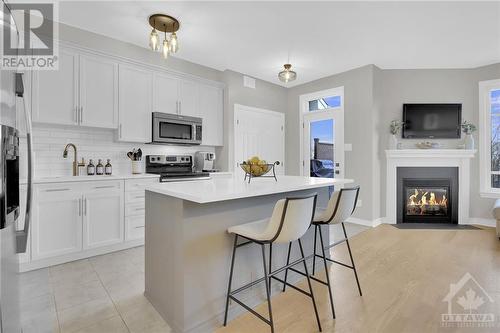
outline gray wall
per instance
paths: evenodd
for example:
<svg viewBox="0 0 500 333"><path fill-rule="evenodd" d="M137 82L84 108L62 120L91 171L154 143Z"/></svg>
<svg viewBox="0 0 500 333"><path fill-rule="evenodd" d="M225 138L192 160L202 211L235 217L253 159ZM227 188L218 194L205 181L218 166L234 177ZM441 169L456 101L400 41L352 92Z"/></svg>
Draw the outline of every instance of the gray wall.
<svg viewBox="0 0 500 333"><path fill-rule="evenodd" d="M233 140L234 108L234 104L239 104L284 113L286 112L287 107L286 103L287 89L281 86L264 81L256 79L256 85L255 89L243 86L243 74L229 70L225 70L221 76L221 81L226 84L224 118L224 147L215 149L218 157L218 167L224 170L234 170L233 160L234 152Z"/></svg>
<svg viewBox="0 0 500 333"><path fill-rule="evenodd" d="M363 67L294 87L289 89L287 98L288 104L286 119L286 153L287 173L299 176L301 167L300 154L301 145L299 134L301 129L299 103L299 95L342 86L344 87L345 143L352 143L353 151L345 153L345 177L354 179L362 188L360 195L363 205L356 210L356 217L370 220L380 217L374 215L373 194L373 165L374 147L371 143L374 135L373 78L373 73L376 67L372 65Z"/></svg>

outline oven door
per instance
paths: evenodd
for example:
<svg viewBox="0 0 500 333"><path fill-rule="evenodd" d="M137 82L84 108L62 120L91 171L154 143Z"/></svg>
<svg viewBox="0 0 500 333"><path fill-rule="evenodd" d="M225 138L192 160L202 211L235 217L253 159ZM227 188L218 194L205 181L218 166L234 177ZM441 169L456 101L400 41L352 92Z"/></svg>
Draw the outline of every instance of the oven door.
<svg viewBox="0 0 500 333"><path fill-rule="evenodd" d="M156 143L187 144L198 144L202 143L197 139L196 131L197 125L189 120L173 119L154 117L153 120L153 142Z"/></svg>

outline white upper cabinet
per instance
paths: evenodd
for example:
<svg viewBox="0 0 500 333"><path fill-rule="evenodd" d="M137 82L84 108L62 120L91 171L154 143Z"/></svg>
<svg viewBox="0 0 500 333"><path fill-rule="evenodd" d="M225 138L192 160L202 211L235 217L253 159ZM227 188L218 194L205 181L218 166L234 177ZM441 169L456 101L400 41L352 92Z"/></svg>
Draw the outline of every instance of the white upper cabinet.
<svg viewBox="0 0 500 333"><path fill-rule="evenodd" d="M155 74L154 89L154 112L160 112L174 114L178 114L179 88L179 80L170 76L160 73Z"/></svg>
<svg viewBox="0 0 500 333"><path fill-rule="evenodd" d="M153 72L136 66L119 64L119 141L138 142L144 143L151 141L152 104L153 96L152 90L153 84Z"/></svg>
<svg viewBox="0 0 500 333"><path fill-rule="evenodd" d="M86 126L106 128L117 128L118 122L118 64L106 58L94 56L80 55L80 74L80 95L80 124Z"/></svg>
<svg viewBox="0 0 500 333"><path fill-rule="evenodd" d="M199 90L199 115L203 120L202 144L210 146L223 146L223 91L221 88L207 85L200 85Z"/></svg>
<svg viewBox="0 0 500 333"><path fill-rule="evenodd" d="M179 114L187 116L200 117L199 100L199 86L198 82L181 80L179 83Z"/></svg>
<svg viewBox="0 0 500 333"><path fill-rule="evenodd" d="M33 73L33 111L32 120L36 122L57 124L70 125L74 125L78 124L78 107L78 53L60 48L59 57L59 66L58 70L41 70Z"/></svg>
<svg viewBox="0 0 500 333"><path fill-rule="evenodd" d="M33 122L69 125L77 125L116 129L118 122L118 64L105 57L83 54L60 47L59 68L55 70L41 70L33 73L33 95L32 100Z"/></svg>

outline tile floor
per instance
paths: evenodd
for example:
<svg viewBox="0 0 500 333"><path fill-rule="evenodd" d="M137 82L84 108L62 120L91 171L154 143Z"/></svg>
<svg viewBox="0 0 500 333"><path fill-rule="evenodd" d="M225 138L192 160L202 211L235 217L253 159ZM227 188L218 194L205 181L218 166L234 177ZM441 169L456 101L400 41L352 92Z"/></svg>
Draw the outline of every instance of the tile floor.
<svg viewBox="0 0 500 333"><path fill-rule="evenodd" d="M158 332L171 332L169 327L143 295L144 287L144 247L139 247L21 274L21 314L24 333L34 332L41 333L59 332L63 333L76 332L82 333L99 332L113 333L126 332L137 333Z"/></svg>
<svg viewBox="0 0 500 333"><path fill-rule="evenodd" d="M66 333L74 332L83 333L119 333L123 332L140 333L150 333L170 332L170 328L143 295L144 287L144 247L138 247L117 252L25 273L21 274L21 314L24 333L51 333L55 332ZM351 224L346 224L347 233L351 236L367 229L367 227ZM331 230L331 239L342 239L341 226L333 226Z"/></svg>

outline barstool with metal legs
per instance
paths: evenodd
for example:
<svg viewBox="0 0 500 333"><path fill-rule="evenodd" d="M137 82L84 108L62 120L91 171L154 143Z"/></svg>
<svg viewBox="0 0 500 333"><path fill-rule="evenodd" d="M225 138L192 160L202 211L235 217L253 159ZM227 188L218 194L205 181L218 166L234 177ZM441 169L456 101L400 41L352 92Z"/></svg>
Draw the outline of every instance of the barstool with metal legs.
<svg viewBox="0 0 500 333"><path fill-rule="evenodd" d="M359 186L351 188L345 188L338 191L334 192L329 201L326 210L315 215L312 223L315 229L313 259L313 275L315 274L316 264L316 257L323 259L326 278L325 282L313 276L309 278L328 287L329 295L333 318L335 319L335 313L331 285L331 281L328 269L327 261L338 264L353 270L357 284L358 290L361 297L362 293L349 242L344 223L353 213L357 203L360 187ZM344 238L325 247L321 230L321 226L341 223L342 226ZM325 251L344 242L346 243L351 261L351 265L336 261L326 256ZM319 235L321 250L321 254L317 254L317 235L319 230ZM285 292L288 268L285 273L285 283L283 289ZM289 267L290 270L300 274L304 273ZM290 248L289 248L287 264L290 256Z"/></svg>
<svg viewBox="0 0 500 333"><path fill-rule="evenodd" d="M310 280L302 245L300 238L306 233L312 222L316 204L316 194L308 196L282 199L277 202L274 208L271 218L267 220L254 222L236 226L229 228L227 232L235 234L230 272L224 319L224 327L227 323L228 308L230 299L234 301L263 321L270 325L272 333L274 333L274 324L270 297L271 279L274 279L295 289L311 298L317 322L320 331L322 330L313 291ZM261 247L264 272L264 277L256 280L235 290L231 290L236 249L249 244L259 244ZM263 281L265 282L269 316L269 320L235 297L236 294ZM301 258L291 263L288 260L287 265L273 271L271 263L272 247L274 243L289 243L289 249L293 241L297 241L301 254ZM275 276L281 272L300 263L304 264L303 265L309 288L308 292L297 287ZM266 263L265 250L265 244L269 244L269 267ZM239 237L245 239L245 242L238 244Z"/></svg>

